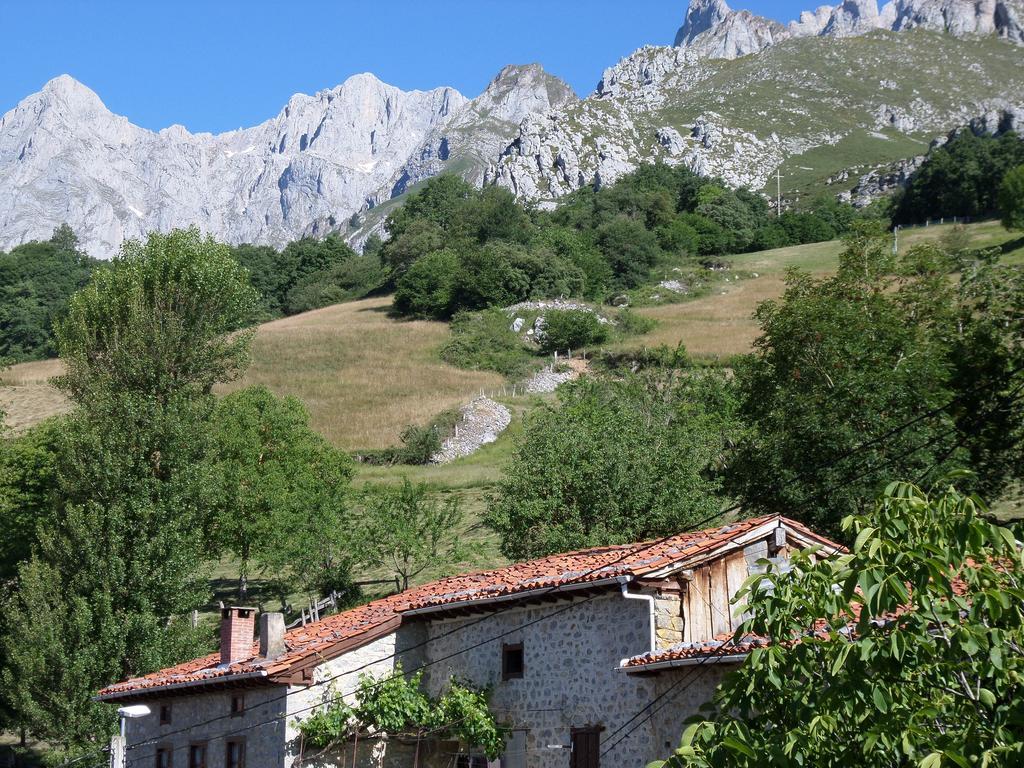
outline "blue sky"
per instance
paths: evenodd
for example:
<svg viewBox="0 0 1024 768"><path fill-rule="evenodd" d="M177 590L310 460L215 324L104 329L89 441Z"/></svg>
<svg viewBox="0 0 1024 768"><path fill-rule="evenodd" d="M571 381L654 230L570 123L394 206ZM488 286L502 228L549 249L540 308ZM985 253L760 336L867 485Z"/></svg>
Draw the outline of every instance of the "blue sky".
<svg viewBox="0 0 1024 768"><path fill-rule="evenodd" d="M220 131L255 124L277 113L291 94L335 86L354 73L368 71L404 89L452 85L470 97L477 95L504 64L539 62L583 94L590 92L605 68L643 44L670 44L685 14L686 0L393 0L389 2L254 0L136 0L132 1L0 0L0 28L5 31L0 50L0 114L55 76L66 72L95 90L110 109L151 130L180 122L192 131ZM796 16L803 6L797 2L736 1L733 5L785 21Z"/></svg>

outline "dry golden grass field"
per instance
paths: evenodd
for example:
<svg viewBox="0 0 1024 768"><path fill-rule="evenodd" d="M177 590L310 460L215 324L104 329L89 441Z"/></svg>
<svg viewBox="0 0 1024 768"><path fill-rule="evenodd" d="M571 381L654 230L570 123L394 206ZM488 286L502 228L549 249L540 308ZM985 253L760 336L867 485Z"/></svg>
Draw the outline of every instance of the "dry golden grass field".
<svg viewBox="0 0 1024 768"><path fill-rule="evenodd" d="M462 370L440 362L436 350L449 334L446 323L396 320L388 316L390 296L341 304L260 325L253 344L253 363L241 379L224 388L228 390L254 384L264 384L280 395L295 395L309 407L314 428L344 450L384 447L396 443L403 428L409 424L426 422L442 411L465 402L481 390L501 386L502 378L495 374ZM18 364L0 374L0 407L7 411L7 424L18 431L68 407L64 399L47 382L62 369L57 360Z"/></svg>
<svg viewBox="0 0 1024 768"><path fill-rule="evenodd" d="M315 428L345 450L377 448L394 444L406 424L424 423L445 409L464 402L483 389L497 388L502 380L495 374L459 370L440 361L436 352L449 333L445 323L397 320L389 316L390 297L379 297L329 307L265 324L259 327L253 349L253 364L244 376L226 390L261 382L280 394L296 395L308 405ZM685 345L692 355L707 358L723 358L749 351L758 331L751 315L759 302L781 295L786 270L793 265L821 275L835 270L842 244L832 241L729 257L735 269L756 273L757 277L718 285L713 293L694 300L637 310L659 321L656 329L642 338L629 340L628 346ZM20 364L0 373L0 405L7 413L7 422L16 432L68 407L62 397L46 382L61 369L56 360ZM1016 240L995 221L968 225L972 245L979 247L1005 246L1007 261L1024 263L1024 240ZM919 242L938 239L952 228L947 225L907 230L900 234L901 251Z"/></svg>
<svg viewBox="0 0 1024 768"><path fill-rule="evenodd" d="M230 389L262 383L278 394L296 396L309 407L314 428L345 450L385 447L396 443L405 425L425 423L440 412L463 403L481 390L499 387L503 379L495 374L462 370L441 362L436 351L449 334L445 323L422 321L402 321L389 317L390 297L379 297L337 305L264 324L258 330L253 347L253 365Z"/></svg>

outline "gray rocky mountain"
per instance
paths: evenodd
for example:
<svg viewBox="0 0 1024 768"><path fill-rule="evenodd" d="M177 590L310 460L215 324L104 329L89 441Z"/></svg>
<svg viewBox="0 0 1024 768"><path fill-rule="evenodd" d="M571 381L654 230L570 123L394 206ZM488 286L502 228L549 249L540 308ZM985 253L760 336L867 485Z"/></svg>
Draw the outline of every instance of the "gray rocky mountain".
<svg viewBox="0 0 1024 768"><path fill-rule="evenodd" d="M366 74L353 76L341 85L313 95L294 95L277 116L257 126L221 134L191 133L179 125L153 133L109 112L96 94L67 75L58 77L0 118L0 249L47 236L60 222L72 225L90 254L109 257L124 239L143 236L147 231L194 225L228 242L252 242L279 245L306 234L344 227L353 214L371 209L423 178L449 168L479 181L488 163L513 136L520 121L532 111L564 106L576 98L568 87L537 66L507 67L478 99L468 100L453 88L405 92Z"/></svg>
<svg viewBox="0 0 1024 768"><path fill-rule="evenodd" d="M919 28L961 37L972 35L997 35L1018 43L1024 42L1024 2L1020 0L892 0L880 8L875 0L847 0L835 6L822 6L813 11L804 11L798 19L786 26L743 10L734 11L722 0L692 0L682 26L676 35L675 46L684 47L704 57L732 59L759 52L769 46L794 37L846 37L866 34L879 29L895 31Z"/></svg>
<svg viewBox="0 0 1024 768"><path fill-rule="evenodd" d="M547 204L583 186L608 184L644 162L660 161L684 165L699 173L721 177L731 185L762 189L780 172L790 200L818 190L854 164L862 174L923 153L933 139L984 114L1019 110L1024 101L1024 71L1021 47L1021 0L896 0L880 10L874 0L853 0L807 12L787 27L727 6L722 0L693 0L673 48L646 46L606 71L594 94L577 104L526 118L516 138L500 157L488 176L521 196Z"/></svg>

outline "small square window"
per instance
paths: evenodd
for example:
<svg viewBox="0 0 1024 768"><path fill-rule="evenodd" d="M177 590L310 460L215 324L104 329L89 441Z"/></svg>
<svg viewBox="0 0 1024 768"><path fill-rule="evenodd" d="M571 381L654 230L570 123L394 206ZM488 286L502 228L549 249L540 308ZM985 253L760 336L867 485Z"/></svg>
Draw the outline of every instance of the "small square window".
<svg viewBox="0 0 1024 768"><path fill-rule="evenodd" d="M226 746L225 761L225 768L244 768L245 764L245 742L242 740L232 740L227 742Z"/></svg>
<svg viewBox="0 0 1024 768"><path fill-rule="evenodd" d="M172 708L170 704L162 704L159 709L159 721L160 725L169 725L172 721Z"/></svg>
<svg viewBox="0 0 1024 768"><path fill-rule="evenodd" d="M240 695L236 695L231 697L230 715L233 717L241 716L245 710L244 696Z"/></svg>
<svg viewBox="0 0 1024 768"><path fill-rule="evenodd" d="M201 743L197 744L193 744L189 746L189 768L206 768L206 744Z"/></svg>
<svg viewBox="0 0 1024 768"><path fill-rule="evenodd" d="M155 763L155 768L171 768L172 764L172 757L173 751L170 746L158 746L156 750Z"/></svg>
<svg viewBox="0 0 1024 768"><path fill-rule="evenodd" d="M504 644L502 648L502 679L506 680L522 678L525 670L523 644L519 643L516 644Z"/></svg>

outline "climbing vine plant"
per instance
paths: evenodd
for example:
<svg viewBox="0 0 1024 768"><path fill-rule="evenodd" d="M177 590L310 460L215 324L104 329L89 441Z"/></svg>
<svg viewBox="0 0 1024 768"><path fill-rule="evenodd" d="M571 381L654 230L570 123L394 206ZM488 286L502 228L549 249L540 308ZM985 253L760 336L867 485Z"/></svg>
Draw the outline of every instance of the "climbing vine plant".
<svg viewBox="0 0 1024 768"><path fill-rule="evenodd" d="M497 759L504 750L506 735L489 708L488 692L451 680L440 697L429 697L422 687L422 671L406 677L401 664L397 664L394 672L384 678L376 679L368 675L361 676L354 696L356 704L349 706L334 690L327 694L323 705L309 717L296 723L305 745L323 750L367 735L383 734L420 740L428 737L455 740L465 747L481 749L490 760Z"/></svg>

